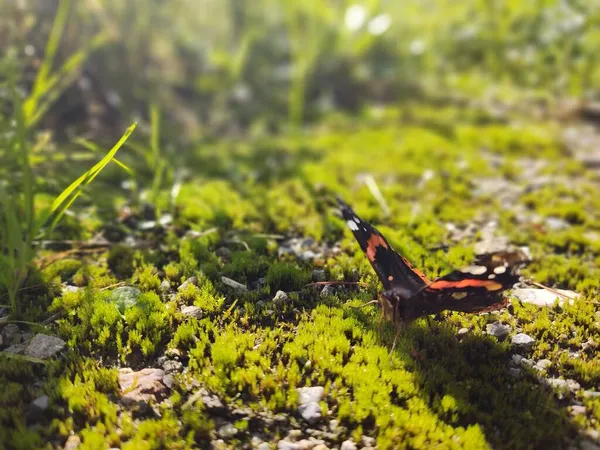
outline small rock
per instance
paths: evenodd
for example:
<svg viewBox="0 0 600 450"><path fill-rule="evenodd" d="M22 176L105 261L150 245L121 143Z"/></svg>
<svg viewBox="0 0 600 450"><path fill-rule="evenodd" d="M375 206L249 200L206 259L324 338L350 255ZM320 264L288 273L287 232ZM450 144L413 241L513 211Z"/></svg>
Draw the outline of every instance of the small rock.
<svg viewBox="0 0 600 450"><path fill-rule="evenodd" d="M70 435L65 444L63 448L63 450L73 450L77 449L80 445L81 443L81 439L76 435Z"/></svg>
<svg viewBox="0 0 600 450"><path fill-rule="evenodd" d="M523 288L525 289L513 289L510 294L522 302L535 305L540 307L549 306L553 306L557 299L560 306L565 303L565 298L545 289ZM556 289L556 291L571 299L570 304L580 295L573 291Z"/></svg>
<svg viewBox="0 0 600 450"><path fill-rule="evenodd" d="M150 368L146 368L136 372L126 368L120 370L119 377L119 381L120 387L124 394L121 398L122 403L126 405L131 405L137 403L146 403L157 396L165 396L169 388L163 382L165 373L162 369Z"/></svg>
<svg viewBox="0 0 600 450"><path fill-rule="evenodd" d="M62 288L62 294L73 293L77 292L82 289L81 288L77 286L67 285Z"/></svg>
<svg viewBox="0 0 600 450"><path fill-rule="evenodd" d="M584 432L585 435L593 440L597 441L600 440L600 431L593 429L589 429Z"/></svg>
<svg viewBox="0 0 600 450"><path fill-rule="evenodd" d="M65 348L66 344L63 340L57 337L41 334L37 334L30 342L24 352L25 355L35 358L44 359L50 358Z"/></svg>
<svg viewBox="0 0 600 450"><path fill-rule="evenodd" d="M191 284L197 286L198 284L198 278L195 276L191 276L193 277L190 277L186 280L178 287L178 291L181 291L185 289Z"/></svg>
<svg viewBox="0 0 600 450"><path fill-rule="evenodd" d="M2 335L5 345L11 345L18 344L22 342L22 336L19 327L15 324L6 324L2 330Z"/></svg>
<svg viewBox="0 0 600 450"><path fill-rule="evenodd" d="M170 280L164 279L161 283L159 289L163 292L167 292L171 289L171 285L169 281Z"/></svg>
<svg viewBox="0 0 600 450"><path fill-rule="evenodd" d="M503 324L499 322L494 322L486 326L486 330L487 334L497 337L499 339L505 338L509 334L511 329L510 326Z"/></svg>
<svg viewBox="0 0 600 450"><path fill-rule="evenodd" d="M457 333L460 336L467 334L470 331L468 330L470 329L462 327L464 328L459 329Z"/></svg>
<svg viewBox="0 0 600 450"><path fill-rule="evenodd" d="M170 359L166 359L161 366L166 374L173 373L181 372L183 367L183 364L179 361Z"/></svg>
<svg viewBox="0 0 600 450"><path fill-rule="evenodd" d="M363 445L367 447L375 447L376 443L376 439L371 437L365 436L363 435L361 438Z"/></svg>
<svg viewBox="0 0 600 450"><path fill-rule="evenodd" d="M580 389L580 385L575 380L567 379L567 380L555 378L549 378L544 381L549 385L549 386L560 389L564 390L575 391Z"/></svg>
<svg viewBox="0 0 600 450"><path fill-rule="evenodd" d="M238 429L231 423L225 423L224 425L220 427L218 431L218 435L224 439L230 439L234 437L238 432Z"/></svg>
<svg viewBox="0 0 600 450"><path fill-rule="evenodd" d="M288 441L286 440L280 440L277 445L277 449L280 450L304 450L297 443Z"/></svg>
<svg viewBox="0 0 600 450"><path fill-rule="evenodd" d="M522 358L521 363L521 365L529 367L533 367L534 363L532 360L526 358Z"/></svg>
<svg viewBox="0 0 600 450"><path fill-rule="evenodd" d="M555 217L548 217L545 222L545 223L547 227L550 231L559 231L564 230L570 227L570 225L568 222L561 218Z"/></svg>
<svg viewBox="0 0 600 450"><path fill-rule="evenodd" d="M312 450L329 450L329 446L328 448L327 445L323 444L318 444L314 446Z"/></svg>
<svg viewBox="0 0 600 450"><path fill-rule="evenodd" d="M336 419L332 419L329 423L329 429L332 431L336 431L339 426L339 421Z"/></svg>
<svg viewBox="0 0 600 450"><path fill-rule="evenodd" d="M578 405L573 405L570 407L570 411L571 415L575 416L578 415L585 415L587 412L586 408L584 406Z"/></svg>
<svg viewBox="0 0 600 450"><path fill-rule="evenodd" d="M25 344L15 344L3 350L3 352L17 354L23 354L23 353L27 347L27 345Z"/></svg>
<svg viewBox="0 0 600 450"><path fill-rule="evenodd" d="M341 443L340 450L357 450L357 447L355 443L351 440L347 440Z"/></svg>
<svg viewBox="0 0 600 450"><path fill-rule="evenodd" d="M293 429L289 431L287 437L292 439L295 440L301 437L303 434L302 430L297 429Z"/></svg>
<svg viewBox="0 0 600 450"><path fill-rule="evenodd" d="M317 269L313 270L311 277L314 282L318 282L325 281L326 277L326 275L325 270L321 269Z"/></svg>
<svg viewBox="0 0 600 450"><path fill-rule="evenodd" d="M600 392L598 391L585 390L583 393L583 396L587 398L599 398L600 396Z"/></svg>
<svg viewBox="0 0 600 450"><path fill-rule="evenodd" d="M43 411L47 409L49 405L49 398L46 394L35 399L31 404L33 407L41 411Z"/></svg>
<svg viewBox="0 0 600 450"><path fill-rule="evenodd" d="M542 359L537 362L534 367L539 370L544 370L551 366L552 364L552 362L550 360L546 359Z"/></svg>
<svg viewBox="0 0 600 450"><path fill-rule="evenodd" d="M279 306L284 304L288 302L289 298L288 294L282 290L278 290L275 295L272 301L274 304Z"/></svg>
<svg viewBox="0 0 600 450"><path fill-rule="evenodd" d="M307 404L311 402L318 402L322 400L324 396L324 391L325 393L324 387L320 386L313 387L308 387L296 388L299 395L298 403L301 405Z"/></svg>
<svg viewBox="0 0 600 450"><path fill-rule="evenodd" d="M270 450L270 447L268 443L264 442L262 442L256 446L256 450Z"/></svg>
<svg viewBox="0 0 600 450"><path fill-rule="evenodd" d="M312 424L318 421L321 417L321 409L320 405L316 402L312 402L300 405L298 408L298 411L301 415L308 423Z"/></svg>
<svg viewBox="0 0 600 450"><path fill-rule="evenodd" d="M314 252L310 250L307 250L300 255L300 258L305 261L307 261L315 259L318 255Z"/></svg>
<svg viewBox="0 0 600 450"><path fill-rule="evenodd" d="M325 285L322 290L320 294L321 297L325 297L330 296L335 294L335 287L332 285Z"/></svg>
<svg viewBox="0 0 600 450"><path fill-rule="evenodd" d="M188 305L190 306L183 306L181 309L181 313L186 316L193 317L200 319L203 317L203 312L201 308L197 306L193 305Z"/></svg>
<svg viewBox="0 0 600 450"><path fill-rule="evenodd" d="M513 354L511 357L513 363L518 366L520 365L522 360L523 360L523 356L522 356L518 354Z"/></svg>
<svg viewBox="0 0 600 450"><path fill-rule="evenodd" d="M532 347L535 342L535 339L534 339L528 335L523 333L520 333L512 337L512 344L516 346L517 347L524 349L528 349Z"/></svg>
<svg viewBox="0 0 600 450"><path fill-rule="evenodd" d="M243 284L224 276L221 276L221 281L226 285L236 290L241 292L245 292L248 291L247 287Z"/></svg>

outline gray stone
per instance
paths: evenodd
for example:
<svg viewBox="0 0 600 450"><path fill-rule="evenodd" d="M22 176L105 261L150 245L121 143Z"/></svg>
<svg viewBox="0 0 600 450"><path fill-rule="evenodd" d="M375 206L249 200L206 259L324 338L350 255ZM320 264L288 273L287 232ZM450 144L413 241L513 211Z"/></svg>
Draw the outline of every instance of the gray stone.
<svg viewBox="0 0 600 450"><path fill-rule="evenodd" d="M571 415L575 416L578 415L585 415L587 412L586 408L584 406L580 405L573 405L570 407L570 411Z"/></svg>
<svg viewBox="0 0 600 450"><path fill-rule="evenodd" d="M248 291L247 287L243 284L224 276L221 276L221 281L226 285L232 288L237 291L242 292L246 292Z"/></svg>
<svg viewBox="0 0 600 450"><path fill-rule="evenodd" d="M35 399L31 404L32 406L41 411L43 411L47 409L49 405L49 398L46 394Z"/></svg>
<svg viewBox="0 0 600 450"><path fill-rule="evenodd" d="M341 443L340 450L357 450L357 447L355 443L351 440L347 440Z"/></svg>
<svg viewBox="0 0 600 450"><path fill-rule="evenodd" d="M503 324L499 322L494 322L486 326L486 330L487 334L497 337L499 339L505 338L509 334L511 329L510 326Z"/></svg>
<svg viewBox="0 0 600 450"><path fill-rule="evenodd" d="M183 306L181 309L181 313L186 316L193 317L200 319L203 317L203 312L201 308L197 306L193 305L188 305L190 306Z"/></svg>
<svg viewBox="0 0 600 450"><path fill-rule="evenodd" d="M278 290L272 300L272 302L276 305L280 306L288 302L289 298L288 294L282 290Z"/></svg>
<svg viewBox="0 0 600 450"><path fill-rule="evenodd" d="M372 437L364 436L364 434L361 438L363 445L367 447L375 447L376 443L376 439Z"/></svg>
<svg viewBox="0 0 600 450"><path fill-rule="evenodd" d="M166 359L161 365L166 374L172 373L176 373L182 371L183 365L180 361L170 359Z"/></svg>
<svg viewBox="0 0 600 450"><path fill-rule="evenodd" d="M544 370L551 366L552 364L552 362L550 360L546 359L542 359L537 362L534 367L538 370Z"/></svg>
<svg viewBox="0 0 600 450"><path fill-rule="evenodd" d="M41 334L37 334L30 342L24 352L25 355L33 358L46 359L53 356L64 349L66 345L65 341L57 337Z"/></svg>
<svg viewBox="0 0 600 450"><path fill-rule="evenodd" d="M187 279L178 287L178 291L180 291L186 289L191 284L197 286L198 284L198 279L196 276L192 276Z"/></svg>
<svg viewBox="0 0 600 450"><path fill-rule="evenodd" d="M535 339L534 339L528 335L523 333L520 333L512 337L512 344L518 348L527 349L531 348L534 344L535 343Z"/></svg>
<svg viewBox="0 0 600 450"><path fill-rule="evenodd" d="M238 432L238 429L231 423L225 423L224 425L220 427L218 431L218 435L224 439L230 439L234 437Z"/></svg>
<svg viewBox="0 0 600 450"><path fill-rule="evenodd" d="M570 225L568 222L561 218L553 217L548 217L545 222L545 223L547 227L550 231L560 231L566 229L570 227Z"/></svg>
<svg viewBox="0 0 600 450"><path fill-rule="evenodd" d="M339 426L339 421L336 419L332 419L329 423L329 429L332 431L336 431Z"/></svg>
<svg viewBox="0 0 600 450"><path fill-rule="evenodd" d="M579 383L574 380L568 379L549 378L544 381L550 386L559 389L564 390L575 391L580 389Z"/></svg>
<svg viewBox="0 0 600 450"><path fill-rule="evenodd" d="M76 435L70 435L64 445L63 450L73 450L77 449L80 445L81 443L81 439Z"/></svg>
<svg viewBox="0 0 600 450"><path fill-rule="evenodd" d="M270 447L268 443L264 442L262 442L256 446L256 450L270 450Z"/></svg>
<svg viewBox="0 0 600 450"><path fill-rule="evenodd" d="M26 344L15 344L3 350L3 352L15 354L23 354L27 346Z"/></svg>
<svg viewBox="0 0 600 450"><path fill-rule="evenodd" d="M299 395L299 399L298 401L300 405L307 404L311 402L318 402L323 399L325 390L322 386L317 386L313 387L308 387L296 388Z"/></svg>
<svg viewBox="0 0 600 450"><path fill-rule="evenodd" d="M322 297L330 296L335 294L335 287L332 285L325 285L322 290L320 294L321 298Z"/></svg>
<svg viewBox="0 0 600 450"><path fill-rule="evenodd" d="M163 292L167 292L171 289L171 285L169 281L170 280L164 279L161 283L159 289Z"/></svg>
<svg viewBox="0 0 600 450"><path fill-rule="evenodd" d="M583 393L583 396L587 398L599 398L600 396L600 392L598 391L585 390Z"/></svg>
<svg viewBox="0 0 600 450"><path fill-rule="evenodd" d="M464 328L459 329L457 333L460 336L467 334L470 331L468 330L470 329L462 327Z"/></svg>
<svg viewBox="0 0 600 450"><path fill-rule="evenodd" d="M5 345L9 345L18 344L22 342L22 335L19 328L16 324L6 324L2 330L2 335Z"/></svg>
<svg viewBox="0 0 600 450"><path fill-rule="evenodd" d="M523 360L523 356L522 356L518 354L513 354L511 357L512 362L516 365L518 366L520 365L522 360Z"/></svg>
<svg viewBox="0 0 600 450"><path fill-rule="evenodd" d="M532 304L540 307L549 306L553 306L557 299L559 305L565 304L565 298L555 293L545 289L523 288L525 289L514 289L511 291L511 295L524 303ZM554 290L570 299L570 303L580 295L575 292L567 290L553 289Z"/></svg>
<svg viewBox="0 0 600 450"><path fill-rule="evenodd" d="M168 388L163 381L165 373L162 369L150 368L146 368L139 371L135 372L129 368L124 368L119 371L119 382L121 390L124 394L121 398L122 404L129 405L142 402L147 402L154 399L158 396L167 396Z"/></svg>
<svg viewBox="0 0 600 450"><path fill-rule="evenodd" d="M298 407L298 411L301 415L308 423L312 424L318 421L322 417L320 405L316 402L311 402L309 403L303 404Z"/></svg>

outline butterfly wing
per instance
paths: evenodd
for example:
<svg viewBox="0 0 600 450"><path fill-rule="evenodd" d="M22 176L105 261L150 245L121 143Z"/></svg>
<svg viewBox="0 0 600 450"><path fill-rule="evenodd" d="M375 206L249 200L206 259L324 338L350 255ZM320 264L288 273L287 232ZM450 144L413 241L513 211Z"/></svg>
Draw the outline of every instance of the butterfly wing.
<svg viewBox="0 0 600 450"><path fill-rule="evenodd" d="M424 289L423 294L425 302L431 305L431 310L441 310L445 309L466 312L484 312L494 310L506 305L506 301L500 293L511 288L519 280L519 276L513 272L517 266L515 254L503 252L495 254L482 255L472 265L455 270L444 276L436 279Z"/></svg>
<svg viewBox="0 0 600 450"><path fill-rule="evenodd" d="M385 289L388 290L393 288L400 289L406 297L412 296L423 290L431 281L422 273L413 267L408 260L393 250L390 244L378 230L363 220L344 202L338 198L338 203L343 217L378 276Z"/></svg>

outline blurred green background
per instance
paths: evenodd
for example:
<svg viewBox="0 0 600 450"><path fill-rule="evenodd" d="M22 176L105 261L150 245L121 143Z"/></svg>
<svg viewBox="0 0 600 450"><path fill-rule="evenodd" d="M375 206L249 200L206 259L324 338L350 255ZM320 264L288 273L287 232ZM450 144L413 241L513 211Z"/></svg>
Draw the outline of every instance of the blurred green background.
<svg viewBox="0 0 600 450"><path fill-rule="evenodd" d="M600 1L537 1L473 0L460 2L445 0L370 1L312 0L297 2L278 0L170 0L80 0L63 4L67 12L61 24L62 39L51 67L55 70L75 55L80 59L65 70L52 95L52 104L39 121L60 136L87 134L106 137L106 130L121 129L135 119L148 119L149 104L160 105L167 116L169 134L191 140L213 133L241 133L256 129L276 129L313 122L333 109L359 113L365 104L428 98L511 103L548 102L567 97L593 99L599 85ZM56 0L4 0L0 6L0 37L3 72L15 70L23 91L29 92L45 56L51 27L60 3Z"/></svg>

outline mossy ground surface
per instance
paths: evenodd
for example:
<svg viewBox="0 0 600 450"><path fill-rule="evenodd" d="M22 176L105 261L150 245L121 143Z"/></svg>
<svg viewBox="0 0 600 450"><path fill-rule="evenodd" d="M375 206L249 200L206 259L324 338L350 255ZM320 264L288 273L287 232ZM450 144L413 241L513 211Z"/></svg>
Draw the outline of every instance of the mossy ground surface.
<svg viewBox="0 0 600 450"><path fill-rule="evenodd" d="M59 288L44 293L51 314L60 315L46 328L69 343L66 355L41 367L13 359L0 366L0 448L61 448L71 433L81 438L80 448L170 449L209 448L224 420L233 423L239 432L215 445L221 448L244 448L255 435L275 445L293 429L329 429L332 419L340 423L326 445L339 447L343 440L373 437L379 449L400 448L566 448L600 427L600 396L588 394L600 391L600 306L600 199L594 175L575 162L560 141L561 127L520 117L497 120L478 110L451 107L406 106L400 109L368 110L361 118L331 117L304 133L207 142L185 157L192 174L182 185L173 224L160 231L135 231L98 219L107 211L86 209L86 220L58 230L66 237L85 238L116 227L142 244L132 248L124 238L104 251L66 256L49 252L41 275L47 282L81 287L80 291L58 294ZM394 331L376 305L356 308L374 298L380 287L371 267L333 208L332 195L341 195L364 219L375 223L400 252L433 278L472 259L480 228L493 220L512 244L529 247L533 260L523 273L541 283L583 294L574 304L541 308L513 301L510 309L480 316L444 312L429 323L422 318L401 332L393 352ZM121 405L117 369L155 367L163 354L182 363L167 397L144 412ZM321 422L308 426L297 413L298 387L324 386ZM510 371L515 352L533 361L550 359L540 377L573 379L581 386L573 392L559 392L544 384L533 367ZM532 349L517 352L509 342L486 334L486 324L497 320L536 339ZM327 280L360 281L368 286L329 289L307 287L314 269L322 269ZM110 297L118 283L136 286L143 292L135 306L118 306ZM225 411L219 416L192 395L202 388L222 401ZM389 216L383 211L362 179L372 176L390 207ZM44 393L51 403L41 416L29 417L27 404ZM300 238L312 255L285 250L290 238ZM250 287L242 293L223 283L223 276ZM202 314L195 318L181 313L183 306L198 306ZM469 228L474 230L455 242L451 231ZM271 301L279 289L290 295L284 303ZM547 218L562 219L560 229L549 229ZM495 191L481 188L489 179L501 187ZM572 405L585 406L584 414L572 415ZM198 281L178 290L181 283L194 275ZM167 209L169 195L166 191L158 206ZM117 171L110 181L121 182Z"/></svg>

